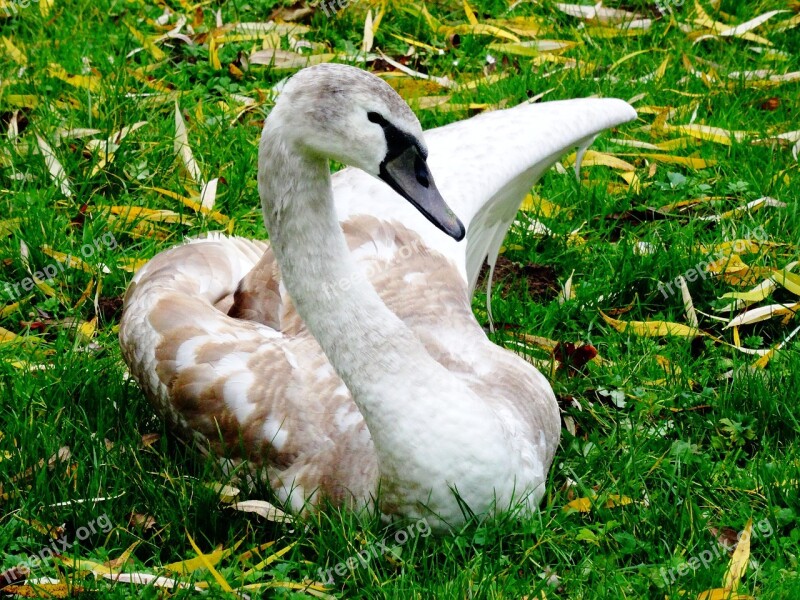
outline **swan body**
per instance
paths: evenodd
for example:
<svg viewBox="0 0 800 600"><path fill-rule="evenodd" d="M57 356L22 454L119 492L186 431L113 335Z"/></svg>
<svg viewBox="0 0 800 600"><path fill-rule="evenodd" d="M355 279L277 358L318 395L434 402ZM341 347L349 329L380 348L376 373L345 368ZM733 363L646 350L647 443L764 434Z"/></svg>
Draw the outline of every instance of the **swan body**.
<svg viewBox="0 0 800 600"><path fill-rule="evenodd" d="M446 529L464 521L465 509L480 515L521 503L532 510L538 506L561 431L558 409L550 384L531 364L490 342L472 314L470 300L481 263L488 258L491 265L525 194L542 173L569 147L588 143L601 131L636 116L628 105L618 100L586 100L530 105L484 115L423 134L415 115L388 85L364 71L340 65L321 65L301 71L288 82L264 126L259 154L259 190L270 243L212 234L159 254L137 273L128 291L120 331L121 350L131 372L160 414L181 434L193 437L220 455L246 460L266 477L279 497L298 512L324 499L361 508L377 502L385 517L428 518L433 528ZM353 166L330 177L329 158Z"/></svg>

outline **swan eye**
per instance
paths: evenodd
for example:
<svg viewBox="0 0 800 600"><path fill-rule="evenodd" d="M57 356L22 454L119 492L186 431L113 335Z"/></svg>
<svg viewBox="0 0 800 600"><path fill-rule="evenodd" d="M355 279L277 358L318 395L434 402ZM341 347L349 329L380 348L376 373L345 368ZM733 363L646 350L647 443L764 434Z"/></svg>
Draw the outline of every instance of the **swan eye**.
<svg viewBox="0 0 800 600"><path fill-rule="evenodd" d="M430 183L428 175L428 170L421 156L417 155L415 159L415 175L418 182L422 187L427 188L430 186Z"/></svg>
<svg viewBox="0 0 800 600"><path fill-rule="evenodd" d="M380 113L372 111L368 113L368 120L372 122L380 125L385 127L389 123Z"/></svg>

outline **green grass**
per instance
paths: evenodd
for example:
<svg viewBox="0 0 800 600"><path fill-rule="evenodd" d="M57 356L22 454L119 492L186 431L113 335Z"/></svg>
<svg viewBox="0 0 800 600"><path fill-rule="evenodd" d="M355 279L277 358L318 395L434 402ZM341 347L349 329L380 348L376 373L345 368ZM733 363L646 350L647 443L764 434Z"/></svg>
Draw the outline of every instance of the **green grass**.
<svg viewBox="0 0 800 600"><path fill-rule="evenodd" d="M398 529L383 529L377 520L330 509L293 526L273 525L225 507L212 485L228 482L215 463L169 436L134 383L126 379L116 339L120 302L131 276L124 261L145 259L189 236L222 227L152 189L157 186L185 196L199 192L183 171L173 149L175 98L187 118L189 139L206 177L224 176L215 208L233 220L229 229L239 235L263 237L255 181L257 139L271 102L268 90L290 73L255 65L238 79L226 69L256 43L228 43L218 52L223 69L212 68L206 41L190 47L177 41L161 61L145 51L124 57L140 46L127 24L152 38L161 7L137 1L56 2L44 16L41 0L0 21L0 32L26 57L22 64L0 43L0 312L0 326L20 337L0 344L0 571L9 569L50 542L31 522L66 526L73 541L81 527L106 517L114 528L97 530L65 555L97 561L112 559L139 541L127 569L159 574L163 565L195 556L189 535L205 553L242 544L217 567L232 587L266 581L303 583L372 546L393 545ZM647 130L656 117L643 110L639 120L601 137L592 149L629 155L642 186L629 190L615 170L602 166L584 167L579 185L570 172L548 171L535 193L564 209L557 217L528 213L554 230L550 238L512 229L506 244L511 275L494 290L495 342L512 347L519 333L594 345L606 361L572 377L558 371L552 380L565 413L578 427L575 436L564 430L540 515L470 524L455 537L414 536L401 547L337 576L327 592L335 597L442 598L584 598L693 598L706 589L721 587L729 559L723 554L667 585L662 575L715 546L711 528L741 530L751 518L757 531L740 591L761 598L792 598L800 591L798 572L800 448L800 345L792 340L762 370L751 357L707 338L648 338L615 331L599 313L628 308L618 320L687 322L680 294L664 296L658 287L691 270L706 255L698 249L765 231L771 246L741 257L752 267L782 268L798 257L798 165L788 148L734 141L730 146L696 139L687 149L664 152L716 161L702 170L658 163L653 173L641 150L616 145L612 137L658 143L681 135ZM410 66L461 82L483 76L488 53L506 79L453 94L452 104L518 102L552 88L544 100L598 95L628 99L643 95L636 105L683 109L668 121L672 125L699 123L766 136L798 129L800 94L797 81L768 88L726 77L727 72L772 69L781 74L798 68L800 29L773 30L793 13L780 14L755 30L783 54L756 53L747 39L719 38L695 42L680 26L696 28L694 8L685 3L642 35L605 37L557 10L553 2L522 3L511 12L500 0L473 4L479 19L534 15L549 30L540 37L578 42L563 55L593 64L583 72L489 49L492 37L462 34L457 45L404 3L391 6L376 36L376 46L396 57L408 47L390 34L404 35L447 50L441 57L420 50ZM343 53L359 50L367 5L356 2L329 20L318 10L302 38ZM225 23L266 20L274 5L259 1L202 4L202 14L176 1L167 3L203 33L214 27L213 11L219 9ZM123 140L111 163L92 173L100 157L83 151L87 138L56 141L57 130L96 128L100 139L139 120L149 123ZM157 597L158 591L96 581L51 561L32 576L60 576L103 597ZM17 305L5 290L55 262L42 246L84 257L91 271L65 267L44 288L23 289ZM101 210L109 205L172 209L190 221L154 224L150 231ZM562 304L526 283L522 266L531 264L552 268L556 288L573 274L574 298ZM771 1L738 3L725 0L712 17L736 25L773 8L798 11L798 3ZM709 276L688 284L696 309L710 315L724 293L749 289ZM740 328L744 346L771 348L797 325L778 318ZM74 186L69 198L55 185L37 148L37 135L50 144ZM701 197L719 197L704 208L637 222L631 214ZM787 204L711 223L698 217L723 213L765 195ZM101 81L93 92L51 76L51 64L77 75L87 66ZM460 1L430 3L430 13L447 25L467 22ZM469 109L417 111L425 128L470 116ZM701 313L700 327L730 343L733 333ZM564 511L570 500L594 495L598 499L588 514ZM288 550L246 582L243 572L279 549ZM238 104L232 93L255 98L259 105L234 120ZM406 83L405 97L445 94L444 90ZM183 580L209 582L215 597L226 595L203 568ZM275 543L246 565L233 558L266 542ZM174 97L149 102L128 93L159 93L155 85L175 92ZM782 287L762 304L798 300ZM628 2L627 7L658 17L654 3ZM636 82L667 60L662 79ZM78 328L98 316L91 343ZM15 114L21 132L14 142L5 135ZM269 490L259 485L241 498L269 498ZM47 463L65 445L72 451L68 461ZM475 297L475 312L485 321L485 295ZM626 506L605 507L612 495L632 499ZM137 526L135 515L152 515L153 527ZM658 247L652 255L636 252L640 241ZM265 589L266 597L304 593ZM690 76L684 59L708 78ZM161 434L154 444L142 444L143 435ZM91 255L81 250L99 239ZM624 407L608 400L624 395Z"/></svg>

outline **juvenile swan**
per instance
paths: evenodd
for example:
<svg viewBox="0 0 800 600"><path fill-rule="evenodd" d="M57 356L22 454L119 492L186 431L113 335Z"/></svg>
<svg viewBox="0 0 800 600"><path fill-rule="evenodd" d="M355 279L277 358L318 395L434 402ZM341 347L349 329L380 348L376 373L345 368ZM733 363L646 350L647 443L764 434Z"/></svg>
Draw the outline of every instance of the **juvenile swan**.
<svg viewBox="0 0 800 600"><path fill-rule="evenodd" d="M618 101L593 101L593 118L568 130L556 144L541 143L549 153L536 158L522 151L478 161L488 170L479 184L466 157L462 174L458 164L439 167L475 240L469 253L464 248L465 227L440 194L427 162L428 151L420 124L406 103L382 80L357 68L322 64L299 72L287 83L264 126L259 152L258 183L270 243L212 235L159 254L136 275L126 297L119 338L124 358L148 398L176 431L199 440L220 455L249 460L294 511L306 510L324 498L359 508L377 503L385 517L425 518L442 530L464 522L464 506L481 515L522 503L533 511L538 506L560 434L558 407L549 383L531 364L490 342L470 310L475 263L496 259L497 248L526 190L568 145L588 141L603 128L631 118L632 109ZM438 150L476 147L478 156L492 145L493 118L519 127L532 123L526 106L466 122ZM348 164L378 179L366 179L351 169L337 176L336 203L328 160ZM511 149L537 141L508 138Z"/></svg>

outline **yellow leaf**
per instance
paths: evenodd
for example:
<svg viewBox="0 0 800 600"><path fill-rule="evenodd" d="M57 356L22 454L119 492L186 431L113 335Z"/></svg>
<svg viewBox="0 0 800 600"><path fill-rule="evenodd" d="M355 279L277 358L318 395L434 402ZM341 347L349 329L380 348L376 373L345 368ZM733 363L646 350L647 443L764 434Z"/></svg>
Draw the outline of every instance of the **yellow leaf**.
<svg viewBox="0 0 800 600"><path fill-rule="evenodd" d="M619 37L633 37L640 36L646 33L648 29L640 28L596 27L587 27L585 30L587 36L591 38L602 39L611 39Z"/></svg>
<svg viewBox="0 0 800 600"><path fill-rule="evenodd" d="M83 589L78 586L61 583L54 584L50 583L32 585L17 585L7 586L3 588L3 592L9 595L26 598L68 598L82 595Z"/></svg>
<svg viewBox="0 0 800 600"><path fill-rule="evenodd" d="M637 56L647 53L651 53L654 51L648 48L641 50L635 51L624 56L613 63L609 69L609 72L613 71L620 65Z"/></svg>
<svg viewBox="0 0 800 600"><path fill-rule="evenodd" d="M720 35L724 37L741 37L750 30L754 29L778 14L791 11L785 10L774 10L762 14L748 21L720 32Z"/></svg>
<svg viewBox="0 0 800 600"><path fill-rule="evenodd" d="M541 197L528 194L522 203L520 209L524 212L530 212L548 218L556 217L563 211L562 207L547 200Z"/></svg>
<svg viewBox="0 0 800 600"><path fill-rule="evenodd" d="M701 251L708 255L714 254L719 252L725 255L740 254L759 254L764 248L775 247L777 244L759 240L745 239L737 239L730 241L721 243L710 247L700 246Z"/></svg>
<svg viewBox="0 0 800 600"><path fill-rule="evenodd" d="M660 321L648 321L644 322L636 321L621 321L612 318L599 311L604 320L615 329L621 333L629 332L642 337L682 337L693 338L703 334L700 330L683 324Z"/></svg>
<svg viewBox="0 0 800 600"><path fill-rule="evenodd" d="M390 33L391 36L405 43L418 48L422 48L432 52L436 55L440 55L444 54L444 50L424 43L409 37L404 36L393 33Z"/></svg>
<svg viewBox="0 0 800 600"><path fill-rule="evenodd" d="M0 318L5 318L18 310L20 306L20 302L15 302L0 308ZM2 339L2 335L0 335L0 342Z"/></svg>
<svg viewBox="0 0 800 600"><path fill-rule="evenodd" d="M489 49L497 52L522 56L537 57L540 53L539 49L534 45L527 45L524 43L497 43L490 45Z"/></svg>
<svg viewBox="0 0 800 600"><path fill-rule="evenodd" d="M732 28L728 25L714 20L707 14L698 0L695 0L695 7L696 17L694 21L696 24L709 29L716 34L721 35ZM757 43L766 46L770 46L773 44L767 39L748 32L746 32L736 37Z"/></svg>
<svg viewBox="0 0 800 600"><path fill-rule="evenodd" d="M191 545L203 563L206 569L208 569L216 581L224 591L233 593L233 589L217 570L214 567L211 563L208 556L202 553L202 552L196 544L192 537L186 532Z"/></svg>
<svg viewBox="0 0 800 600"><path fill-rule="evenodd" d="M105 564L112 570L118 572L124 569L130 558L133 552L140 543L138 540L129 546L120 556L115 559L110 560Z"/></svg>
<svg viewBox="0 0 800 600"><path fill-rule="evenodd" d="M54 4L54 0L39 0L39 7L40 13L42 17L48 17Z"/></svg>
<svg viewBox="0 0 800 600"><path fill-rule="evenodd" d="M585 497L578 498L566 504L562 510L567 511L573 510L578 512L585 513L591 512L592 506L597 499ZM633 503L633 500L629 497L614 494L609 495L604 505L607 508L613 508L627 505Z"/></svg>
<svg viewBox="0 0 800 600"><path fill-rule="evenodd" d="M74 559L64 555L58 556L58 561L65 566L80 571L87 571L97 576L109 575L115 573L112 569L106 565L93 561L85 559Z"/></svg>
<svg viewBox="0 0 800 600"><path fill-rule="evenodd" d="M450 36L456 34L463 35L482 35L491 36L500 39L506 39L513 42L521 42L520 38L509 32L494 26L480 23L475 24L463 24L455 26L445 27L443 32Z"/></svg>
<svg viewBox="0 0 800 600"><path fill-rule="evenodd" d="M187 223L192 220L174 211L163 209L151 209L143 207L131 206L112 206L108 207L98 207L107 209L111 214L119 216L123 220L127 222L146 221L164 223Z"/></svg>
<svg viewBox="0 0 800 600"><path fill-rule="evenodd" d="M547 30L547 27L534 17L527 17L522 16L505 19L490 19L483 22L494 25L503 29L508 30L520 36L536 38ZM573 46L576 42L570 42Z"/></svg>
<svg viewBox="0 0 800 600"><path fill-rule="evenodd" d="M53 287L46 283L34 277L33 280L37 288L41 291L46 295L50 297L61 297Z"/></svg>
<svg viewBox="0 0 800 600"><path fill-rule="evenodd" d="M81 259L77 257L54 250L49 246L45 244L40 247L43 253L59 262L65 264L67 267L79 269L91 273L95 271L91 266Z"/></svg>
<svg viewBox="0 0 800 600"><path fill-rule="evenodd" d="M777 283L792 293L796 295L800 296L800 275L790 273L785 270L775 271L772 279Z"/></svg>
<svg viewBox="0 0 800 600"><path fill-rule="evenodd" d="M13 42L9 37L3 36L0 39L1 39L5 48L5 52L9 55L10 58L20 66L26 66L28 61L27 57Z"/></svg>
<svg viewBox="0 0 800 600"><path fill-rule="evenodd" d="M36 108L39 103L39 99L36 95L18 94L10 94L4 97L5 102L12 106L20 108Z"/></svg>
<svg viewBox="0 0 800 600"><path fill-rule="evenodd" d="M783 22L778 24L773 31L776 32L781 32L797 27L800 23L800 14L799 14Z"/></svg>
<svg viewBox="0 0 800 600"><path fill-rule="evenodd" d="M64 68L57 64L51 64L48 68L48 74L53 77L61 80L73 86L95 92L99 91L101 84L101 78L96 75L69 75Z"/></svg>
<svg viewBox="0 0 800 600"><path fill-rule="evenodd" d="M634 193L640 193L641 189L641 183L640 179L637 174L633 171L626 171L628 172L619 173L619 176L628 183L628 189Z"/></svg>
<svg viewBox="0 0 800 600"><path fill-rule="evenodd" d="M668 151L684 149L697 144L696 138L688 137L681 137L654 144L661 150Z"/></svg>
<svg viewBox="0 0 800 600"><path fill-rule="evenodd" d="M262 570L290 551L297 543L296 541L288 546L276 552L265 559L249 570L242 574L242 579L245 579L254 573Z"/></svg>
<svg viewBox="0 0 800 600"><path fill-rule="evenodd" d="M79 339L84 342L90 342L93 338L96 331L97 325L97 317L95 317L90 321L81 323L78 327L77 332Z"/></svg>
<svg viewBox="0 0 800 600"><path fill-rule="evenodd" d="M150 259L129 258L122 258L118 260L117 266L121 269L125 271L131 273L135 273L143 267Z"/></svg>
<svg viewBox="0 0 800 600"><path fill-rule="evenodd" d="M589 150L585 152L581 165L585 167L592 166L606 166L628 172L635 170L635 167L631 164L610 154ZM566 166L574 164L577 155L573 153L562 162Z"/></svg>
<svg viewBox="0 0 800 600"><path fill-rule="evenodd" d="M218 55L216 38L212 34L209 38L208 48L209 54L209 62L212 68L216 70L221 69L221 63Z"/></svg>
<svg viewBox="0 0 800 600"><path fill-rule="evenodd" d="M464 9L468 22L472 25L478 25L478 20L473 10L469 5L468 0L464 0Z"/></svg>
<svg viewBox="0 0 800 600"><path fill-rule="evenodd" d="M185 536L189 538L189 542L197 553L197 557L203 561L203 565L208 569L214 579L225 592L233 592L233 588L228 583L225 579L213 566L206 555L202 553L193 540L191 535L187 532Z"/></svg>
<svg viewBox="0 0 800 600"><path fill-rule="evenodd" d="M686 157L663 154L644 153L637 155L663 164L675 164L688 167L694 169L703 169L717 164L717 161L712 159L706 159L695 157Z"/></svg>
<svg viewBox="0 0 800 600"><path fill-rule="evenodd" d="M664 76L670 60L669 55L664 60L659 66L655 72L654 77L656 82L660 81Z"/></svg>
<svg viewBox="0 0 800 600"><path fill-rule="evenodd" d="M759 302L769 297L774 290L774 285L772 286L760 286L756 289L745 292L733 292L727 293L721 296L720 299L731 299L740 300L749 305Z"/></svg>
<svg viewBox="0 0 800 600"><path fill-rule="evenodd" d="M268 582L249 584L243 586L243 590L259 592L268 589L283 589L296 590L315 597L322 598L325 600L334 600L334 597L325 593L329 588L327 584L307 582L301 583L278 581L270 581Z"/></svg>
<svg viewBox="0 0 800 600"><path fill-rule="evenodd" d="M725 588L715 588L717 589L708 590L699 594L696 600L753 600L753 597L745 594L740 594L733 592L729 589Z"/></svg>
<svg viewBox="0 0 800 600"><path fill-rule="evenodd" d="M153 187L148 189L150 189L169 198L176 200L194 211L202 214L223 225L228 225L230 218L215 211L210 211L202 206L202 204L194 201L186 197L171 191L161 188Z"/></svg>
<svg viewBox="0 0 800 600"><path fill-rule="evenodd" d="M141 83L154 90L167 94L174 92L174 89L152 78L139 69L132 69L127 71L132 77Z"/></svg>
<svg viewBox="0 0 800 600"><path fill-rule="evenodd" d="M373 36L377 34L379 28L387 9L388 0L382 0L378 11L373 20L372 30Z"/></svg>
<svg viewBox="0 0 800 600"><path fill-rule="evenodd" d="M765 369L777 352L777 348L773 348L767 353L762 356L750 366L754 369Z"/></svg>
<svg viewBox="0 0 800 600"><path fill-rule="evenodd" d="M734 140L741 141L752 135L750 132L742 131L731 131L716 127L698 124L688 124L690 125L666 126L666 130L673 130L692 137L706 141L710 141L718 144L731 146Z"/></svg>
<svg viewBox="0 0 800 600"><path fill-rule="evenodd" d="M11 219L0 220L0 237L6 236L17 230L21 222L21 218L13 218Z"/></svg>
<svg viewBox="0 0 800 600"><path fill-rule="evenodd" d="M91 279L76 303L74 308L78 308L84 304L88 300L92 293L94 289L94 279Z"/></svg>
<svg viewBox="0 0 800 600"><path fill-rule="evenodd" d="M592 501L588 498L578 498L564 505L564 508L561 510L568 511L573 510L584 513L592 512Z"/></svg>
<svg viewBox="0 0 800 600"><path fill-rule="evenodd" d="M131 33L147 52L149 52L156 61L161 61L167 58L166 53L162 50L150 39L136 29L130 24L126 22L125 24Z"/></svg>
<svg viewBox="0 0 800 600"><path fill-rule="evenodd" d="M741 579L744 574L749 560L750 552L750 543L752 527L752 519L749 519L742 533L729 565L723 581L723 587L735 591L737 590Z"/></svg>
<svg viewBox="0 0 800 600"><path fill-rule="evenodd" d="M704 217L704 220L717 221L725 219L737 218L749 212L751 213L766 207L786 208L786 204L770 197L763 197L756 200L751 201L744 205L721 214Z"/></svg>
<svg viewBox="0 0 800 600"><path fill-rule="evenodd" d="M254 52L250 55L249 60L251 65L265 65L269 66L274 70L294 70L319 64L329 62L337 58L337 55L333 53L319 54L300 54L295 52L278 49L266 49Z"/></svg>
<svg viewBox="0 0 800 600"><path fill-rule="evenodd" d="M60 527L46 524L34 519L27 519L14 514L14 516L19 520L25 523L41 534L49 537L53 539L58 539L63 533L63 529Z"/></svg>
<svg viewBox="0 0 800 600"><path fill-rule="evenodd" d="M606 503L606 508L613 508L628 505L633 503L632 499L626 496L622 496L614 494L608 496Z"/></svg>
<svg viewBox="0 0 800 600"><path fill-rule="evenodd" d="M197 570L207 568L208 563L216 567L230 552L220 547L212 553L186 560L172 563L163 566L162 568L167 571L178 574L187 575Z"/></svg>

